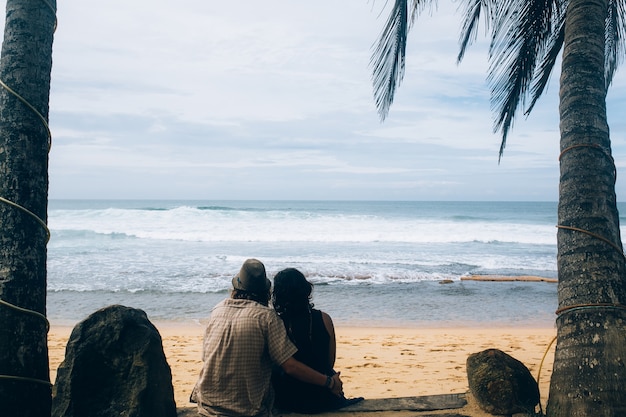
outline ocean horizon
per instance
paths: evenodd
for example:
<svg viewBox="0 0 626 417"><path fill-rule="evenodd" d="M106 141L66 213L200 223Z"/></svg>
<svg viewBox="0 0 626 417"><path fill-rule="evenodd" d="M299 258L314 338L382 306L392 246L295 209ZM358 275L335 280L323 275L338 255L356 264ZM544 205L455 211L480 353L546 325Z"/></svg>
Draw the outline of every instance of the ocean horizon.
<svg viewBox="0 0 626 417"><path fill-rule="evenodd" d="M231 279L246 258L256 257L265 263L269 278L285 267L299 268L314 285L313 304L329 313L338 325L378 326L546 326L553 325L557 303L556 284L545 282L485 282L464 280L471 275L488 275L556 277L556 202L340 201L296 201L284 200L250 201L218 200L49 200L48 219L51 237L48 247L48 316L52 323L74 324L103 306L120 304L143 309L151 320L201 323L216 303L229 295Z"/></svg>

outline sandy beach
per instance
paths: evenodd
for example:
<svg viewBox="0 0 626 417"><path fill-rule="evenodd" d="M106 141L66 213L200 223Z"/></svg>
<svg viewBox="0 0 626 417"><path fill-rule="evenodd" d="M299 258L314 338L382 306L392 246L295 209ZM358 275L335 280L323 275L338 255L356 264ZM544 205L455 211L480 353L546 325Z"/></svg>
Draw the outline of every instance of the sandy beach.
<svg viewBox="0 0 626 417"><path fill-rule="evenodd" d="M347 327L338 326L336 330L338 343L336 369L341 372L346 395L350 397L359 396L371 399L378 398L391 398L468 392L465 360L469 354L492 348L498 348L524 363L539 382L542 403L545 411L554 354L554 345L547 349L556 334L556 328L479 328L475 327L429 328ZM171 368L177 407L187 407L192 405L187 401L201 366L201 351L203 327L198 325L167 323L155 323L162 337L165 354ZM54 383L58 366L63 359L71 327L53 325L49 334L49 348L51 379ZM469 411L464 409L463 413L478 417L482 415L481 411L472 406ZM540 371L540 365L545 353L545 358Z"/></svg>

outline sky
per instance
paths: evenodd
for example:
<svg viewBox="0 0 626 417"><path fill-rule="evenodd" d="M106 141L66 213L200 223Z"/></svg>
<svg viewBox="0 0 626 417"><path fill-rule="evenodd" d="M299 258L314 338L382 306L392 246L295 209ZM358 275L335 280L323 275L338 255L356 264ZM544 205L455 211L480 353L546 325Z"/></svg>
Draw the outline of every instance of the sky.
<svg viewBox="0 0 626 417"><path fill-rule="evenodd" d="M54 40L49 122L52 133L52 146L49 158L49 199L175 199L432 200L554 201L558 200L558 70L552 77L546 93L529 117L518 114L501 161L497 160L501 137L494 132L487 80L487 45L483 28L461 64L456 63L461 16L454 1L439 1L437 9L423 13L409 34L406 73L388 117L381 123L374 103L369 62L373 47L389 12L388 1L358 0L267 0L263 1L163 0L58 1L58 25ZM618 167L617 200L626 200L626 186L620 177L626 158L626 125L620 111L626 99L626 80L621 69L617 74L607 97L613 152Z"/></svg>

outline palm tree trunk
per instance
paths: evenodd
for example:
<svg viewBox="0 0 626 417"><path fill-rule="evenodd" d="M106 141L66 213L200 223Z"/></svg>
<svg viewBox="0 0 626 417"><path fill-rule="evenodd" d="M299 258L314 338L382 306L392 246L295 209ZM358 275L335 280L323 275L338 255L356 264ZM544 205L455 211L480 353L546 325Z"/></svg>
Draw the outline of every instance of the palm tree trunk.
<svg viewBox="0 0 626 417"><path fill-rule="evenodd" d="M50 417L51 393L48 362L46 308L46 255L47 231L37 218L44 223L47 219L48 167L49 134L44 120L48 119L52 47L56 2L43 0L7 0L6 23L0 63L0 80L31 105L32 109L5 88L0 86L0 198L0 264L0 368L0 414L8 416ZM19 209L10 203L23 207L35 215ZM27 311L17 309L11 306L16 306Z"/></svg>
<svg viewBox="0 0 626 417"><path fill-rule="evenodd" d="M570 0L566 14L566 28L560 87L560 132L561 136L560 181L558 216L559 227L557 236L559 285L558 292L557 344L547 410L548 416L577 417L581 416L614 417L626 415L626 291L626 264L622 250L615 190L615 168L611 155L610 141L606 113L606 89L604 75L604 25L607 8L607 0Z"/></svg>

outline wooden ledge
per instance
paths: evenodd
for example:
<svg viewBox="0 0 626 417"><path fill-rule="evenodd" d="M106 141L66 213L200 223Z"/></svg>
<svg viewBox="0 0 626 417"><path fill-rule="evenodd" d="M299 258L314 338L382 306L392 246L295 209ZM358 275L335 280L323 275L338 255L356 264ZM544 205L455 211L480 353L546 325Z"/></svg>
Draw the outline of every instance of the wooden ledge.
<svg viewBox="0 0 626 417"><path fill-rule="evenodd" d="M371 412L393 412L404 411L419 412L445 410L460 409L467 405L466 394L450 394L432 395L412 397L387 398L377 399L366 399L353 405L337 410L322 414L326 415L342 413ZM179 407L177 410L177 417L198 417L197 409L194 405L190 407ZM278 412L276 416L286 415L297 416L301 414ZM438 417L453 416L462 416L459 414L437 414Z"/></svg>
<svg viewBox="0 0 626 417"><path fill-rule="evenodd" d="M495 275L471 275L467 276L464 276L460 278L463 281L496 281L501 282L516 281L537 282L541 282L558 283L558 279L554 278L550 278L537 276L517 276Z"/></svg>

